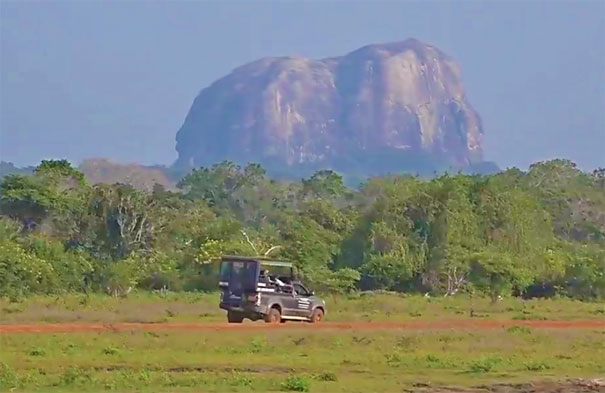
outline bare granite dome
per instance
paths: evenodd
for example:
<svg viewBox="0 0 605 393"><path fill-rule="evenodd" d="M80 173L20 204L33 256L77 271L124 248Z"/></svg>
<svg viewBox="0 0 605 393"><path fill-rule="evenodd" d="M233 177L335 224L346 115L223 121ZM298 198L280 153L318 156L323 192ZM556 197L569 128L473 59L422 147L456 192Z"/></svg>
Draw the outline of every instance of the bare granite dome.
<svg viewBox="0 0 605 393"><path fill-rule="evenodd" d="M445 167L465 168L482 161L482 130L480 118L467 100L460 78L460 69L452 59L434 47L412 38L401 42L368 45L341 57L318 60L295 57L264 58L242 66L201 91L195 100L177 136L178 167L206 166L227 159L240 163L258 162L268 167L279 167L284 173L289 168L332 168L343 171L352 170L369 174L410 170L434 170Z"/></svg>

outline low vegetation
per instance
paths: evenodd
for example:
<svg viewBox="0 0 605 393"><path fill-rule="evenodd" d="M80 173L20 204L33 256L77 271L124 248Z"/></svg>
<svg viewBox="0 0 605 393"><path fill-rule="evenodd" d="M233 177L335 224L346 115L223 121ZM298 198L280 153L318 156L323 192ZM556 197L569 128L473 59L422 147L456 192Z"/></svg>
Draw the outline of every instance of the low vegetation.
<svg viewBox="0 0 605 393"><path fill-rule="evenodd" d="M469 319L510 320L604 320L605 306L602 302L588 302L565 298L524 300L516 297L509 297L495 303L486 297L473 297L463 294L451 297L430 297L392 293L378 294L364 294L354 293L349 295L329 294L325 297L328 308L327 321L346 322L377 322L384 321L401 322L419 320ZM82 322L129 322L150 323L173 322L224 322L226 313L218 308L219 293L153 293L142 291L132 293L126 298L114 297L101 294L73 294L49 296L33 295L15 302L8 299L0 299L0 324ZM509 334L527 334L529 328L522 326L509 327Z"/></svg>
<svg viewBox="0 0 605 393"><path fill-rule="evenodd" d="M303 331L281 330L274 331L188 332L140 332L40 335L25 333L0 336L0 391L82 392L87 391L154 392L160 391L181 392L203 391L208 392L294 391L303 392L399 392L419 386L475 386L497 383L517 383L535 380L596 377L605 373L605 342L602 330L533 330L520 332L509 329L492 330L430 331Z"/></svg>

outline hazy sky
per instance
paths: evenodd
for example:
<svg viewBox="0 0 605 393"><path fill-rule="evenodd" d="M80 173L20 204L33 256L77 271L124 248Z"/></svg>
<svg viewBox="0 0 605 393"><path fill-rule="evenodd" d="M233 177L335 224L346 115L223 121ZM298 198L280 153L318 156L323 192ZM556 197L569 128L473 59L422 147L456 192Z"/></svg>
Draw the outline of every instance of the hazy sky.
<svg viewBox="0 0 605 393"><path fill-rule="evenodd" d="M482 117L485 131L485 159L496 161L501 167L516 166L524 168L535 161L556 157L570 158L586 169L605 165L605 1L470 1L466 2L342 1L171 1L0 1L0 158L22 166L34 164L45 158L67 158L77 163L85 157L110 157L120 161L170 164L176 157L175 136L195 96L201 89L237 66L263 56L300 55L317 58L339 55L364 45L414 37L437 46L460 62L468 97Z"/></svg>

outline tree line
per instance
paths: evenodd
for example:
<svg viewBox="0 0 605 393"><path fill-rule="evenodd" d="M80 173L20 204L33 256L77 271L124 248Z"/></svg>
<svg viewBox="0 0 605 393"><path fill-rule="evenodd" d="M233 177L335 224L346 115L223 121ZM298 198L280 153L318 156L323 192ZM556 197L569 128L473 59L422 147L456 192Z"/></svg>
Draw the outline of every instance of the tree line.
<svg viewBox="0 0 605 393"><path fill-rule="evenodd" d="M37 166L32 174L10 174L0 181L0 296L16 298L36 293L93 292L126 293L131 289L186 291L214 290L217 282L215 259L225 254L268 255L293 262L299 274L316 289L325 291L382 290L452 295L458 292L485 293L494 299L504 295L527 296L569 296L584 299L605 297L605 169L584 172L565 159L535 163L526 172L513 168L490 176L447 174L428 179L405 175L371 178L356 190L346 187L340 174L324 169L299 182L271 180L262 167L254 163L244 167L228 162L194 170L180 180L176 193L156 184L152 192L142 192L127 184L90 184L82 173L63 160L47 160Z"/></svg>

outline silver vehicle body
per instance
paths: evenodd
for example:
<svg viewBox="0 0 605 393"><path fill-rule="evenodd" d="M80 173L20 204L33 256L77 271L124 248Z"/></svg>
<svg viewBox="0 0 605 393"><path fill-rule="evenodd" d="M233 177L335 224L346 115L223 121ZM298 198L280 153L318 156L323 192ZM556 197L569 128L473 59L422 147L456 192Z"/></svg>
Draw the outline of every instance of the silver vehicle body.
<svg viewBox="0 0 605 393"><path fill-rule="evenodd" d="M224 256L221 262L221 276L219 284L221 291L220 308L228 311L232 315L253 320L266 319L272 309L278 309L281 320L292 320L311 321L315 311L320 309L322 318L326 311L325 302L294 278L292 264L286 262L267 260L257 257ZM290 270L290 274L263 277L261 266L285 268Z"/></svg>

